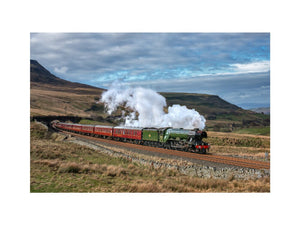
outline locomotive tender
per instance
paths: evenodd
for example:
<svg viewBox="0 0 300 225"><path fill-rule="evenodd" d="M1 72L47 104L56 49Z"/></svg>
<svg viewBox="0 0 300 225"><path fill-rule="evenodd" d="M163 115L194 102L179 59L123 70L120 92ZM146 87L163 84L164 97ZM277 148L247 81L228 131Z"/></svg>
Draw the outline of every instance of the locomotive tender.
<svg viewBox="0 0 300 225"><path fill-rule="evenodd" d="M125 127L119 126L113 127L114 126L91 125L76 124L66 123L62 123L58 121L54 121L52 124L53 127L58 129L96 137L115 139L114 140L146 145L156 147L160 147L168 149L180 150L184 151L200 153L204 154L208 152L211 146L207 143L202 141L203 138L207 138L207 133L198 129L189 130L180 128L181 129L169 127L160 128L148 127L143 128L139 127Z"/></svg>

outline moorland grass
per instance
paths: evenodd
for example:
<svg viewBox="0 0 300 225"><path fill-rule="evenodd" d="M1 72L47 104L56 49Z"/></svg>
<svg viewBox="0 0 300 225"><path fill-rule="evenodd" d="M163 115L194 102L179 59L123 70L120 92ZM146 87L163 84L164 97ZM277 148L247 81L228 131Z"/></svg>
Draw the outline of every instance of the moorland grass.
<svg viewBox="0 0 300 225"><path fill-rule="evenodd" d="M122 158L116 158L77 144L71 143L64 139L50 133L43 126L37 123L31 123L30 163L30 191L33 192L270 192L270 182L269 178L263 178L252 180L237 180L233 178L227 179L206 179L184 175L175 170L166 169L164 168L156 169L151 166L141 165Z"/></svg>
<svg viewBox="0 0 300 225"><path fill-rule="evenodd" d="M246 128L233 131L234 133L245 134L250 134L263 135L270 136L270 126L266 126L268 127L258 127Z"/></svg>

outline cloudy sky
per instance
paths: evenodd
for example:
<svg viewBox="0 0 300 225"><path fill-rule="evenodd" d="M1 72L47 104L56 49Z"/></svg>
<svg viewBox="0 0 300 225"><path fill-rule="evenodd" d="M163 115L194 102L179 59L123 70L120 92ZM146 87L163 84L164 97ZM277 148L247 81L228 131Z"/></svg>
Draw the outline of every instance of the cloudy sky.
<svg viewBox="0 0 300 225"><path fill-rule="evenodd" d="M107 88L116 80L130 86L139 86L151 88L157 91L176 92L185 92L215 94L230 102L246 109L258 107L269 107L270 103L270 33L264 33L31 33L30 42L30 58L36 60L55 75L64 79L92 85L98 87Z"/></svg>

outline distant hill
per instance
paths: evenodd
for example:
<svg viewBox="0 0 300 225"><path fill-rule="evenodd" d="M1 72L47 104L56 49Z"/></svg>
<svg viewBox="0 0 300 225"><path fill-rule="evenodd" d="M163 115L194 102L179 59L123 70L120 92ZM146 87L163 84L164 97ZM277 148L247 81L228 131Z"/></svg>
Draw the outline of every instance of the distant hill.
<svg viewBox="0 0 300 225"><path fill-rule="evenodd" d="M68 81L66 81L57 77L52 74L35 60L30 60L30 82L45 83L56 85L61 85L68 84Z"/></svg>
<svg viewBox="0 0 300 225"><path fill-rule="evenodd" d="M90 116L94 115L93 111L99 112L99 111L103 112L103 106L96 103L104 89L98 88L92 86L69 81L59 78L52 74L35 60L30 60L30 114L31 116L66 115L90 117Z"/></svg>
<svg viewBox="0 0 300 225"><path fill-rule="evenodd" d="M100 96L105 89L98 88L83 84L68 81L60 78L52 74L35 60L30 60L30 84L31 88L30 101L30 112L31 116L46 116L48 115L92 117L93 118L106 117L107 115L104 111L104 105L98 102ZM254 126L269 126L270 122L270 116L243 109L222 99L218 96L205 94L179 93L159 93L166 98L168 105L178 104L185 105L190 109L194 109L206 118L206 125L207 129L218 131L230 131L242 128ZM112 116L117 118L120 114L116 113Z"/></svg>
<svg viewBox="0 0 300 225"><path fill-rule="evenodd" d="M261 113L269 115L270 113L270 107L263 107L259 108L254 108L249 110L259 113Z"/></svg>
<svg viewBox="0 0 300 225"><path fill-rule="evenodd" d="M188 106L188 108L193 108L206 118L207 122L205 127L218 131L231 131L236 129L255 126L255 127L260 126L264 127L270 125L270 119L269 115L264 115L249 110L245 110L239 107L224 100L218 96L214 95L203 94L183 93L161 93L167 100L168 105L179 104Z"/></svg>
<svg viewBox="0 0 300 225"><path fill-rule="evenodd" d="M88 85L75 82L72 82L59 78L52 74L35 60L30 60L30 81L31 87L46 87L48 88L57 90L58 88L62 91L78 92L79 89L81 93L99 93L99 91L103 91L104 89L99 88Z"/></svg>
<svg viewBox="0 0 300 225"><path fill-rule="evenodd" d="M215 95L202 94L184 93L161 93L167 100L168 105L179 104L187 105L202 113L206 115L206 117L210 117L207 119L216 119L217 115L224 114L240 112L246 112L243 109L220 98L219 96Z"/></svg>

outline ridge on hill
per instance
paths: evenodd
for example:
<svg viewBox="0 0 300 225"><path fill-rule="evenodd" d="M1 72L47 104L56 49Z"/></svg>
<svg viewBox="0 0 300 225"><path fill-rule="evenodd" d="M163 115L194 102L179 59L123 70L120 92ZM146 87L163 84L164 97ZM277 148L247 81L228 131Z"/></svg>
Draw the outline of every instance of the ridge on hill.
<svg viewBox="0 0 300 225"><path fill-rule="evenodd" d="M99 88L84 84L69 81L59 78L52 74L35 60L30 60L30 115L33 116L73 116L89 117L94 116L94 110L98 115L99 111L103 112L104 106L96 103L104 89Z"/></svg>
<svg viewBox="0 0 300 225"><path fill-rule="evenodd" d="M265 115L248 110L245 110L239 107L224 100L216 95L201 94L187 93L160 93L165 97L167 101L168 105L179 104L188 106L188 108L194 109L206 118L206 128L215 130L216 131L231 131L242 128L255 127L264 127L270 125L270 115Z"/></svg>
<svg viewBox="0 0 300 225"><path fill-rule="evenodd" d="M46 69L42 66L35 60L30 60L30 82L46 83L58 85L61 84L65 84L68 82L64 80L59 78L52 74Z"/></svg>
<svg viewBox="0 0 300 225"><path fill-rule="evenodd" d="M168 105L178 104L182 104L187 105L193 108L197 111L202 112L202 114L206 114L207 117L211 117L208 119L216 119L216 116L225 113L233 113L246 111L241 108L224 100L218 96L216 95L201 94L187 93L161 93L167 100Z"/></svg>
<svg viewBox="0 0 300 225"><path fill-rule="evenodd" d="M104 89L99 88L88 85L75 82L68 81L60 78L52 74L35 60L30 60L30 81L31 87L43 87L51 89L56 89L60 88L61 91L65 91L78 92L79 89L83 92L97 92L101 91L101 93Z"/></svg>
<svg viewBox="0 0 300 225"><path fill-rule="evenodd" d="M104 105L98 102L101 95L105 89L103 89L62 79L52 74L35 60L30 60L30 116L74 116L94 118L104 118L108 116L104 111ZM185 93L166 93L164 92L160 94L166 98L168 106L176 104L184 105L191 109L194 109L206 118L206 128L218 131L232 131L241 128L256 126L269 126L270 122L270 116L257 113L249 110L245 110L224 100L216 95ZM111 116L119 119L121 112L117 112Z"/></svg>

